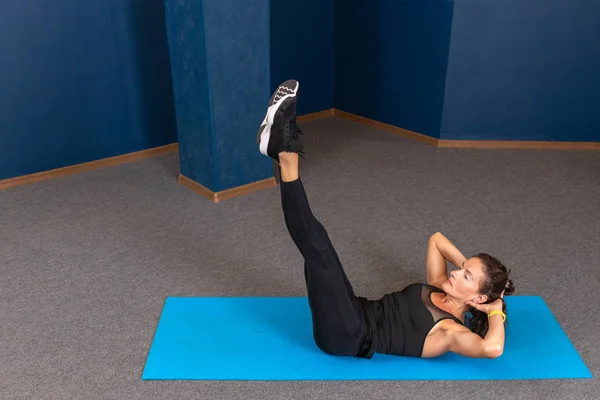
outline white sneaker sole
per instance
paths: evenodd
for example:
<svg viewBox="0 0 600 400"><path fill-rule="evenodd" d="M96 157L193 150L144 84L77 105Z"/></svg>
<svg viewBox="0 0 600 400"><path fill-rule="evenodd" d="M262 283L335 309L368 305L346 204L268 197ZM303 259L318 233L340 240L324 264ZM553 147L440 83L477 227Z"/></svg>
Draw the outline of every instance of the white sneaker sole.
<svg viewBox="0 0 600 400"><path fill-rule="evenodd" d="M284 96L271 106L268 108L266 116L261 125L261 131L259 131L260 137L259 144L259 148L262 155L268 156L267 152L271 129L274 119L275 114L282 103L288 98L295 97L298 91L299 87L299 82L297 82L293 93Z"/></svg>

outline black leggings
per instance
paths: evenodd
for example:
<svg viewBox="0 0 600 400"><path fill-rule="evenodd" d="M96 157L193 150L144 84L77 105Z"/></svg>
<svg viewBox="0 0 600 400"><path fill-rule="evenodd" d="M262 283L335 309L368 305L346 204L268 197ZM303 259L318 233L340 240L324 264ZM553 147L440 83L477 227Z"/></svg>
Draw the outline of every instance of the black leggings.
<svg viewBox="0 0 600 400"><path fill-rule="evenodd" d="M309 304L312 314L314 339L318 347L329 355L363 356L368 350L366 340L367 328L363 312L343 269L340 261L324 227L314 216L311 211L301 179L290 182L281 181L282 204L286 225L292 238L305 260L304 269Z"/></svg>

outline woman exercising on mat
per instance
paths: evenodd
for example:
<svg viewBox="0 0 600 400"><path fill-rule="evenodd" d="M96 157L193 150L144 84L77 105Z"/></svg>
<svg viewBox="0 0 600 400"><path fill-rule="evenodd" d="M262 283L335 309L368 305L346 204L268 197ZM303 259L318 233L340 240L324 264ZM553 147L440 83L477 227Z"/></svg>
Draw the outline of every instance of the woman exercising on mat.
<svg viewBox="0 0 600 400"><path fill-rule="evenodd" d="M312 213L298 172L298 156L304 151L296 121L296 107L299 83L289 79L278 88L271 98L266 116L258 133L258 141L261 153L278 161L281 174L281 194L284 217L288 231L305 260L304 271L313 324L313 335L317 346L327 354L370 358L377 353L429 358L452 352L469 357L496 358L503 353L505 335L504 328L506 307L502 297L515 291L505 266L492 256L482 253L467 259L442 233L436 233L429 239L427 258L427 284L415 283L375 301L356 296L325 229ZM446 260L458 267L447 277ZM465 316L469 311L472 315L466 327Z"/></svg>

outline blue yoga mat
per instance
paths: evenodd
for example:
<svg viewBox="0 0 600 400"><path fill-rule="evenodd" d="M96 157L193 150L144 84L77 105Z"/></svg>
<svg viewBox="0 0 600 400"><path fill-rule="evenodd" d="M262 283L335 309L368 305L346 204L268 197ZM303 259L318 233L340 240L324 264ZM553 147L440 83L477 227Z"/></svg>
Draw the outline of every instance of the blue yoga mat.
<svg viewBox="0 0 600 400"><path fill-rule="evenodd" d="M148 380L493 380L516 379L592 378L591 373L542 299L534 296L513 296L506 299L509 314L504 355L496 359L473 359L449 353L435 359L423 359L375 354L371 360L351 357L334 357L321 352L313 342L310 311L305 297L195 298L170 297L166 300L141 379Z"/></svg>

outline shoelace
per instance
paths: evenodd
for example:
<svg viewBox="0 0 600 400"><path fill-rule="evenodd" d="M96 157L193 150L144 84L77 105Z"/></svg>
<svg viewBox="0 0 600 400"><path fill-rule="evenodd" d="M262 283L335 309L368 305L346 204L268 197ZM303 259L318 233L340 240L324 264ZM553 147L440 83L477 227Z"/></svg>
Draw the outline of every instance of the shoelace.
<svg viewBox="0 0 600 400"><path fill-rule="evenodd" d="M291 150L291 145L295 142L299 141L299 136L304 134L301 128L299 128L296 122L296 118L290 120L286 127L287 133L290 138L290 141L287 146L286 150ZM300 151L296 153L302 158L305 159L304 155L305 155L304 151Z"/></svg>

